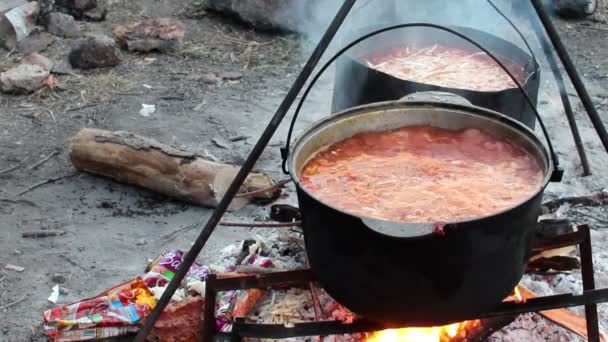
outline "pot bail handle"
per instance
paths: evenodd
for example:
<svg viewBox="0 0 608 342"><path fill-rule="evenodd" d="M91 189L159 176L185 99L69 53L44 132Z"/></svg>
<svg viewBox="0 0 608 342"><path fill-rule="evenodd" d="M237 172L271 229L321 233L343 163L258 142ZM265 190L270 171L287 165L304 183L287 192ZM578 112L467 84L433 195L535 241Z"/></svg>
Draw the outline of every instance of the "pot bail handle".
<svg viewBox="0 0 608 342"><path fill-rule="evenodd" d="M361 37L348 44L332 57L325 64L314 77L306 89L299 102L291 122L286 140L285 147L281 148L282 166L283 171L287 176L290 172L287 168L287 163L290 153L290 147L291 139L297 118L310 92L316 83L325 72L336 60L353 47L370 38L385 32L403 28L416 27L426 27L441 30L457 36L473 45L488 55L511 79L515 83L538 120L549 150L550 160L553 167L550 182L561 182L564 172L559 166L559 160L557 154L554 149L552 141L542 118L536 106L523 88L521 83L497 57L480 44L475 41L464 34L450 28L435 24L427 23L405 23L391 26L376 30Z"/></svg>

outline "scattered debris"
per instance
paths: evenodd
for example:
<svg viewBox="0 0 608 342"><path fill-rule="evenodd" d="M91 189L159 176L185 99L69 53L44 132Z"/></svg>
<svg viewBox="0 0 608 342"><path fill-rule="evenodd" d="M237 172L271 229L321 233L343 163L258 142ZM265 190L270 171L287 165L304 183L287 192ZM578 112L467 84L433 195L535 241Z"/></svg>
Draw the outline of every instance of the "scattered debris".
<svg viewBox="0 0 608 342"><path fill-rule="evenodd" d="M32 156L25 157L22 161L15 165L6 169L2 170L0 170L0 175L6 174L11 172L17 169L26 163Z"/></svg>
<svg viewBox="0 0 608 342"><path fill-rule="evenodd" d="M190 296L182 301L170 303L163 312L149 335L152 341L202 341L202 331L200 328L203 324L203 313L204 299L201 297L194 297Z"/></svg>
<svg viewBox="0 0 608 342"><path fill-rule="evenodd" d="M15 271L20 273L24 271L26 269L23 267L11 264L7 264L4 268L7 270L10 270Z"/></svg>
<svg viewBox="0 0 608 342"><path fill-rule="evenodd" d="M209 74L204 74L200 77L200 81L206 84L216 84L221 81L221 78L215 75L215 74L207 73Z"/></svg>
<svg viewBox="0 0 608 342"><path fill-rule="evenodd" d="M236 166L212 162L192 153L165 145L153 140L127 132L114 132L92 129L83 129L71 140L70 157L73 164L77 169L114 179L118 181L141 186L160 193L196 204L215 207L224 194L240 168ZM251 173L241 189L244 194L262 190L261 193L234 199L229 209L236 210L253 201L272 201L282 193L270 176L260 173Z"/></svg>
<svg viewBox="0 0 608 342"><path fill-rule="evenodd" d="M82 36L80 28L72 16L63 13L56 12L50 13L47 19L47 30L51 33L60 36L68 38L76 38Z"/></svg>
<svg viewBox="0 0 608 342"><path fill-rule="evenodd" d="M60 151L58 149L54 151L46 157L45 157L38 162L29 167L28 166L28 170L32 170L35 169L43 164L49 160L53 157L59 155L60 153ZM53 77L52 75L48 77L50 78Z"/></svg>
<svg viewBox="0 0 608 342"><path fill-rule="evenodd" d="M231 137L228 139L232 142L237 142L247 140L249 137L245 135L236 135L238 136Z"/></svg>
<svg viewBox="0 0 608 342"><path fill-rule="evenodd" d="M56 5L57 9L67 13L71 15L77 19L87 19L87 13L91 12L99 7L99 4L97 0L55 0ZM104 6L99 10L105 11ZM104 16L105 19L105 13Z"/></svg>
<svg viewBox="0 0 608 342"><path fill-rule="evenodd" d="M120 60L117 54L115 41L108 36L92 36L78 39L73 44L69 56L69 60L72 66L77 68L86 69L108 67L119 65Z"/></svg>
<svg viewBox="0 0 608 342"><path fill-rule="evenodd" d="M156 108L156 105L142 104L142 107L139 113L140 115L145 117L149 117L155 112Z"/></svg>
<svg viewBox="0 0 608 342"><path fill-rule="evenodd" d="M594 13L599 5L600 0L554 0L553 4L557 14L565 18L583 18L590 15Z"/></svg>
<svg viewBox="0 0 608 342"><path fill-rule="evenodd" d="M75 75L75 71L67 58L56 63L54 63L54 65L51 71L52 73L60 75Z"/></svg>
<svg viewBox="0 0 608 342"><path fill-rule="evenodd" d="M9 198L7 199L11 200L14 199L42 186L48 184L54 183L60 180L71 177L75 176L77 174L69 174L71 175L67 175L50 178L39 182L13 195Z"/></svg>
<svg viewBox="0 0 608 342"><path fill-rule="evenodd" d="M232 81L237 81L243 78L244 77L243 73L236 71L230 71L222 74L220 76L223 80Z"/></svg>
<svg viewBox="0 0 608 342"><path fill-rule="evenodd" d="M95 22L100 22L105 20L108 12L107 7L106 8L104 4L98 4L98 6L94 8L83 13L82 18L88 21Z"/></svg>
<svg viewBox="0 0 608 342"><path fill-rule="evenodd" d="M66 234L66 231L62 230L40 230L42 231L38 231L26 232L22 233L22 237L25 238L42 238L51 237L62 236Z"/></svg>
<svg viewBox="0 0 608 342"><path fill-rule="evenodd" d="M59 289L59 285L55 285L54 287L53 285L52 291L50 295L47 300L52 303L55 304L56 304L59 298L60 293Z"/></svg>
<svg viewBox="0 0 608 342"><path fill-rule="evenodd" d="M52 281L56 283L62 284L66 282L66 280L65 276L59 273L54 273L52 277Z"/></svg>
<svg viewBox="0 0 608 342"><path fill-rule="evenodd" d="M25 54L36 52L41 52L47 49L51 45L56 41L56 37L52 35L45 32L38 32L40 33L33 34L27 37L18 43L17 48L18 51Z"/></svg>
<svg viewBox="0 0 608 342"><path fill-rule="evenodd" d="M232 147L232 146L229 141L228 141L222 137L218 137L220 136L213 138L212 141L215 145L221 148L227 149L231 149Z"/></svg>
<svg viewBox="0 0 608 342"><path fill-rule="evenodd" d="M18 43L24 39L33 31L39 10L38 2L32 1L13 8L5 13L0 12L0 33L0 42L4 42L5 47L12 50L17 48Z"/></svg>
<svg viewBox="0 0 608 342"><path fill-rule="evenodd" d="M180 49L182 45L185 32L185 28L183 24L175 19L167 18L156 18L135 22L125 26L117 26L113 29L113 33L117 40L130 51L139 51L144 52L155 51L174 51Z"/></svg>
<svg viewBox="0 0 608 342"><path fill-rule="evenodd" d="M28 55L21 61L25 64L36 65L37 65L48 71L50 73L52 69L54 64L53 61L42 55L37 53L32 53Z"/></svg>
<svg viewBox="0 0 608 342"><path fill-rule="evenodd" d="M7 93L30 93L34 92L42 87L44 82L50 74L50 71L45 69L41 66L28 64L21 64L0 74L0 91Z"/></svg>
<svg viewBox="0 0 608 342"><path fill-rule="evenodd" d="M282 204L271 205L270 213L270 217L273 221L282 222L290 222L297 221L301 220L301 213L299 208L290 205Z"/></svg>

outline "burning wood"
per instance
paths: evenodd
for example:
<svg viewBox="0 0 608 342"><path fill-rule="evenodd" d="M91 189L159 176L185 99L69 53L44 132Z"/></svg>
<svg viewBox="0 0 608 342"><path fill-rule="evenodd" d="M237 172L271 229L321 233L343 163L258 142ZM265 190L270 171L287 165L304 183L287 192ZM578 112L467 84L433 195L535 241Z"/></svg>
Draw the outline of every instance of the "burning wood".
<svg viewBox="0 0 608 342"><path fill-rule="evenodd" d="M206 160L195 154L165 145L153 140L127 132L112 132L94 129L83 129L71 140L70 155L72 162L77 169L149 189L178 199L205 206L215 206L223 196L238 171L238 166L217 163ZM243 186L241 192L255 194L251 196L235 198L230 208L235 210L251 201L271 201L279 195L281 190L273 187L275 184L271 177L260 173L251 173ZM265 189L271 190L258 192Z"/></svg>

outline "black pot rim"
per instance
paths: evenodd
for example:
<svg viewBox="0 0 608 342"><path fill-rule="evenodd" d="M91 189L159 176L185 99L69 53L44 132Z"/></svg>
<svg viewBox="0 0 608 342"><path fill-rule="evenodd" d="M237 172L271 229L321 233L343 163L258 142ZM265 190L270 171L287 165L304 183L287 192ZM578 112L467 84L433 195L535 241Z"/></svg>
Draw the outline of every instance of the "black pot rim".
<svg viewBox="0 0 608 342"><path fill-rule="evenodd" d="M343 214L358 218L364 221L373 221L391 224L425 226L432 229L425 229L426 233L405 237L398 237L405 239L429 237L436 234L433 228L438 226L446 227L466 224L468 226L510 211L528 202L545 190L550 181L554 166L545 146L531 129L525 125L503 114L484 108L472 105L466 105L442 102L424 101L387 101L354 107L332 115L320 120L304 131L295 141L289 155L288 164L288 169L291 179L298 188L319 202ZM538 189L523 200L507 208L482 216L460 221L430 223L398 222L374 218L362 215L358 215L338 208L331 204L321 200L302 185L298 175L299 170L295 170L295 152L308 136L323 125L346 118L384 109L405 108L417 107L431 107L464 111L480 114L499 121L524 134L534 141L541 149L547 161L547 166L543 183ZM373 230L387 237L397 237Z"/></svg>

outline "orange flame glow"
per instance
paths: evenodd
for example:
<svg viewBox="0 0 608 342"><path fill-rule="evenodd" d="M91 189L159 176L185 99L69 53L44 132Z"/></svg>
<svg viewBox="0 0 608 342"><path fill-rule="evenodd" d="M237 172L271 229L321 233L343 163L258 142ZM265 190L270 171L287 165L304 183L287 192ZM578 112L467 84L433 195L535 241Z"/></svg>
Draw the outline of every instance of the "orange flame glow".
<svg viewBox="0 0 608 342"><path fill-rule="evenodd" d="M442 327L420 328L411 328L386 330L374 333L369 337L367 338L367 342L439 342L446 338L454 338L458 333L467 323L458 323Z"/></svg>

